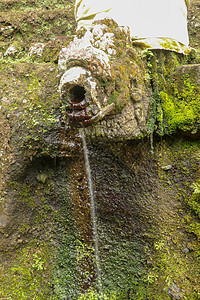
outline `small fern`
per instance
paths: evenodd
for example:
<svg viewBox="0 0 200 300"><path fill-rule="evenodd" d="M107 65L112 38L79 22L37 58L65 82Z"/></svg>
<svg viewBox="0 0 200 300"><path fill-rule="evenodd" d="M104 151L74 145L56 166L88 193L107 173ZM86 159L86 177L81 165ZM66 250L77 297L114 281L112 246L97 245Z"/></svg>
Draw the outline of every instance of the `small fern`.
<svg viewBox="0 0 200 300"><path fill-rule="evenodd" d="M191 186L191 187L193 190L194 194L200 194L200 184L198 183L193 183Z"/></svg>

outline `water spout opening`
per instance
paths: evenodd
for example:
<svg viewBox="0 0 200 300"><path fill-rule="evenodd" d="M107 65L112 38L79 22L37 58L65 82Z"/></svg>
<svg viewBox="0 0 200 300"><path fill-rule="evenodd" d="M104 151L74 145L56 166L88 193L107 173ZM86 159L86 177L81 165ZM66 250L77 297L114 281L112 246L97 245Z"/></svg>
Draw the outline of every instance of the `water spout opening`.
<svg viewBox="0 0 200 300"><path fill-rule="evenodd" d="M70 102L73 104L78 104L84 100L85 98L85 96L86 92L84 87L77 85L78 86L74 86L72 89L71 88L69 92L70 96Z"/></svg>

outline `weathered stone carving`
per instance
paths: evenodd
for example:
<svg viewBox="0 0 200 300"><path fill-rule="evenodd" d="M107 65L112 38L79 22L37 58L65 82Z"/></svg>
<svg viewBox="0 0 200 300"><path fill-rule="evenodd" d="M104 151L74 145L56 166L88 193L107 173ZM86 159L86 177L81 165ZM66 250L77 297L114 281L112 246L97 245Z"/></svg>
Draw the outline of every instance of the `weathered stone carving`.
<svg viewBox="0 0 200 300"><path fill-rule="evenodd" d="M146 124L149 106L150 89L148 87L147 76L144 64L141 57L141 51L133 48L129 33L125 29L120 27L112 20L104 19L106 20L94 22L92 27L87 31L83 28L79 30L73 42L70 43L68 47L62 49L58 62L59 70L62 75L59 88L64 105L66 109L66 121L71 125L87 127L86 132L92 137L105 137L119 139L140 137L147 132L147 128Z"/></svg>

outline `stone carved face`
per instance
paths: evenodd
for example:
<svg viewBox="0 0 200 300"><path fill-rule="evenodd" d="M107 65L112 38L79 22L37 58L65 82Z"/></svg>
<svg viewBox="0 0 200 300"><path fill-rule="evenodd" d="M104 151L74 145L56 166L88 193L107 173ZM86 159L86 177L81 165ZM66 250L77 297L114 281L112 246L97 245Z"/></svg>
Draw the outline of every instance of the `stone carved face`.
<svg viewBox="0 0 200 300"><path fill-rule="evenodd" d="M150 93L148 86L147 78L144 64L141 58L141 52L132 47L129 34L125 29L120 27L112 20L107 19L102 21L95 21L87 32L83 27L79 30L74 40L70 43L68 47L62 49L59 58L59 69L61 76L59 88L63 104L66 110L66 121L70 126L85 127L86 134L95 138L105 138L117 140L138 138L144 135L147 131L146 123L148 115Z"/></svg>

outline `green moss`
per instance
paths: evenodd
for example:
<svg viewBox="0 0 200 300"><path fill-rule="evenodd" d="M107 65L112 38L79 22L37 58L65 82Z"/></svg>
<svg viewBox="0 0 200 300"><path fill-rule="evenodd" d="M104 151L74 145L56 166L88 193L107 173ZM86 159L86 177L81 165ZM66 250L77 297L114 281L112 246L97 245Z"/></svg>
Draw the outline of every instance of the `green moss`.
<svg viewBox="0 0 200 300"><path fill-rule="evenodd" d="M65 37L70 36L74 33L75 26L75 22L73 12L73 6L69 4L60 8L59 6L49 10L45 8L45 3L38 9L33 10L25 11L27 10L17 11L7 11L1 13L1 21L2 33L0 38L0 42L4 42L9 39L10 43L17 40L22 42L28 46L33 42L44 42L56 37L57 36L61 36Z"/></svg>
<svg viewBox="0 0 200 300"><path fill-rule="evenodd" d="M192 216L191 214L187 216L186 220L187 222L187 227L189 231L190 232L195 234L199 242L200 240L200 221L199 223L200 217L200 181L197 182L192 184L191 186L193 190L193 192L191 196L187 198L186 197L186 202L190 209L192 213L193 213L199 218L192 218ZM199 253L199 260L200 258L200 251Z"/></svg>
<svg viewBox="0 0 200 300"><path fill-rule="evenodd" d="M72 297L72 299L77 299L77 295L79 292L80 287L79 285L77 272L76 259L76 241L74 236L74 232L71 232L70 228L65 226L65 231L59 228L60 243L57 249L56 254L56 259L55 263L51 277L52 293L52 299L57 299L61 300L65 297ZM69 221L65 223L69 224Z"/></svg>
<svg viewBox="0 0 200 300"><path fill-rule="evenodd" d="M150 137L151 150L152 154L154 149L153 142L153 138L154 132L156 132L161 136L163 136L165 132L165 128L163 110L161 104L161 98L158 92L154 92L150 100L150 110L148 118L147 127L148 125L148 133Z"/></svg>
<svg viewBox="0 0 200 300"><path fill-rule="evenodd" d="M124 41L123 39L124 45L120 45L119 41L115 43L117 43L117 53L115 59L111 58L112 62L112 79L109 83L107 87L105 85L105 90L107 89L110 95L108 104L115 103L115 113L119 113L126 105L132 101L131 96L131 92L138 91L139 88L145 90L145 72L144 65L139 54L130 47L130 42Z"/></svg>
<svg viewBox="0 0 200 300"><path fill-rule="evenodd" d="M41 144L45 144L45 135L56 128L58 121L56 110L58 110L60 98L57 90L58 82L56 75L55 65L51 64L45 64L27 63L5 62L0 65L0 69L5 75L0 79L2 88L1 93L3 99L1 112L9 116L9 122L12 127L12 135L14 135L17 130L20 137L17 141L17 147L22 147L36 153L39 149ZM52 146L49 150L50 145L46 145L43 149L45 153L52 151Z"/></svg>
<svg viewBox="0 0 200 300"><path fill-rule="evenodd" d="M0 5L0 11L17 11L21 10L25 11L30 10L28 11L34 10L38 10L45 7L48 9L59 8L65 8L74 4L73 1L67 0L69 1L57 0L51 0L53 1L47 0L24 0L19 2L18 0L11 0L5 1L7 0L1 0Z"/></svg>
<svg viewBox="0 0 200 300"><path fill-rule="evenodd" d="M89 291L85 294L78 297L78 300L116 300L125 300L129 299L132 300L136 299L141 300L145 299L146 295L142 293L142 288L139 293L134 293L132 294L131 292L127 293L126 292L118 293L110 291L109 291L105 293L98 293L93 291Z"/></svg>
<svg viewBox="0 0 200 300"><path fill-rule="evenodd" d="M166 206L164 210L158 208L158 214L161 219L159 225L159 233L153 243L154 250L152 254L152 265L149 269L148 276L148 299L171 299L167 294L168 288L175 284L179 287L183 298L196 300L199 296L199 244L198 239L193 235L198 233L199 225L199 220L195 219L188 210L188 206L198 215L197 194L190 197L190 184L197 193L199 188L197 179L196 184L192 184L199 174L199 141L194 142L181 140L173 143L171 140L164 140L160 143L155 145L155 152L154 157L158 158L158 178L160 190L158 192L159 196L158 207ZM170 166L168 170L163 166ZM171 205L176 202L176 207ZM187 204L187 208L185 205L185 198ZM169 210L164 211L168 207ZM192 235L188 234L189 231Z"/></svg>
<svg viewBox="0 0 200 300"><path fill-rule="evenodd" d="M199 293L198 287L192 288L191 284L193 280L193 274L198 274L198 266L189 260L191 259L186 256L184 257L181 251L175 250L168 246L166 240L163 247L159 249L157 247L157 255L154 257L155 261L153 264L153 270L148 274L151 276L148 276L149 284L148 290L150 295L148 299L170 299L170 297L166 295L166 291L171 285L175 284L179 287L182 287L184 292L183 292L186 299L198 299L198 291ZM156 285L158 289L156 294ZM185 274L188 274L186 279Z"/></svg>
<svg viewBox="0 0 200 300"><path fill-rule="evenodd" d="M118 100L121 99L119 100L123 99L120 97L120 93L116 91L115 91L113 92L112 92L109 99L108 104L114 103L115 105L115 109L116 113L118 113L123 109L126 104L126 102L122 103L124 102L120 103L122 102Z"/></svg>
<svg viewBox="0 0 200 300"><path fill-rule="evenodd" d="M198 65L181 65L190 62L195 58L191 55L184 57L182 55L167 51L169 52L163 51L155 50L152 52L144 52L143 56L146 59L153 91L151 105L153 111L150 111L149 120L149 125L150 127L154 119L154 129L159 135L170 134L179 130L190 132L194 134L198 131L200 120L199 118L200 114L200 87L197 79L199 75ZM150 132L152 132L152 128L148 127ZM154 106L152 106L152 102L156 102Z"/></svg>
<svg viewBox="0 0 200 300"><path fill-rule="evenodd" d="M49 280L52 267L52 263L53 255L52 249L48 245L42 244L38 247L35 243L31 243L17 251L16 251L15 255L11 254L10 261L9 265L5 264L0 267L0 297L3 299L10 299L14 300L21 299L27 299L27 297L31 297L33 299L49 299L49 295L50 285Z"/></svg>
<svg viewBox="0 0 200 300"><path fill-rule="evenodd" d="M12 205L14 212L11 222L11 226L6 227L4 233L4 241L9 238L9 246L7 250L5 246L3 254L1 248L1 259L3 256L4 261L0 266L0 296L13 300L33 298L34 299L42 299L63 300L66 296L77 300L77 295L80 289L79 280L79 272L77 266L77 254L78 244L76 236L76 229L74 225L72 204L69 198L66 187L68 183L67 178L67 162L64 160L59 167L54 165L55 161L44 157L38 160L34 159L23 175L23 179L19 176L15 176L17 181L11 181L8 183L9 195L13 203ZM19 291L15 288L19 286ZM15 200L10 196L12 194ZM8 273L8 277L4 276Z"/></svg>
<svg viewBox="0 0 200 300"><path fill-rule="evenodd" d="M197 128L200 121L200 95L196 86L195 82L192 82L188 76L185 76L184 81L184 88L180 91L177 87L175 82L173 88L173 93L169 94L165 92L161 92L160 95L161 95L163 112L168 124L168 130L170 134L178 129L185 131L195 131L195 127Z"/></svg>

